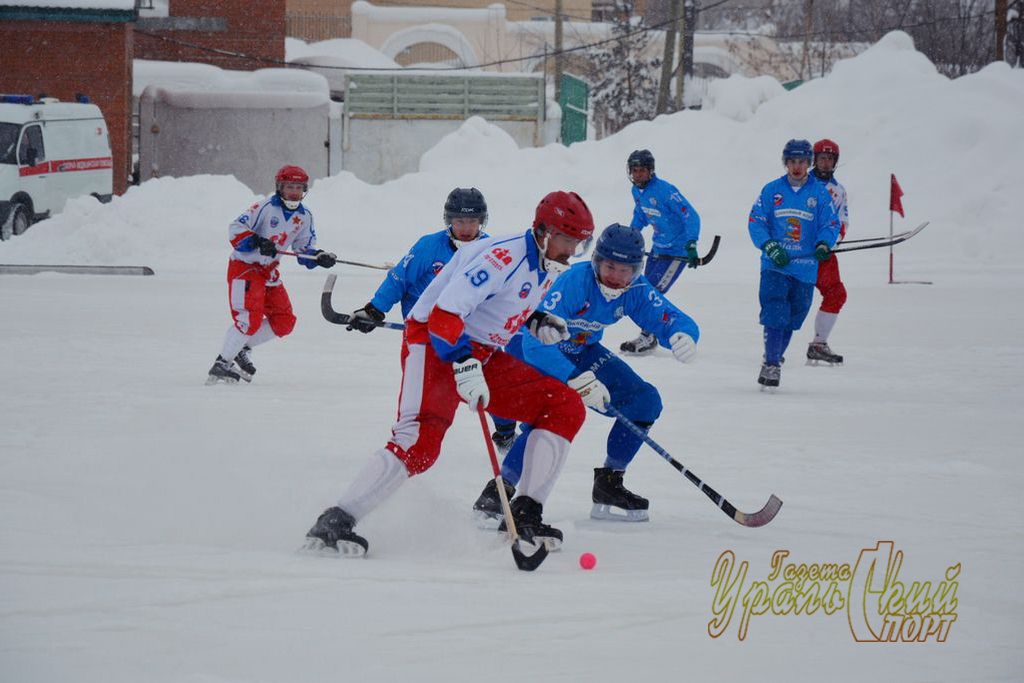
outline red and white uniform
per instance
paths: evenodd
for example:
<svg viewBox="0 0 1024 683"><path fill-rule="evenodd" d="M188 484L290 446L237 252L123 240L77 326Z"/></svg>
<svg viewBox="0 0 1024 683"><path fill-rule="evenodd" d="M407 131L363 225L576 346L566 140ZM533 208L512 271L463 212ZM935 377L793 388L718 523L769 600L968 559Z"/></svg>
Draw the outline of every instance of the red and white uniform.
<svg viewBox="0 0 1024 683"><path fill-rule="evenodd" d="M455 385L452 362L473 356L481 360L490 395L487 412L533 425L527 444L519 492L543 504L552 489L572 441L584 421L585 409L577 392L501 350L539 304L555 277L540 268L540 254L531 230L513 237L492 237L462 248L426 289L408 316L402 354L403 375L398 414L389 443L371 460L349 492L338 501L340 507L359 519L408 477L423 472L433 465L461 400Z"/></svg>
<svg viewBox="0 0 1024 683"><path fill-rule="evenodd" d="M250 336L257 333L265 316L277 337L291 333L296 321L289 298L278 271L279 256L263 256L252 243L252 236L256 235L273 241L279 249L308 253L314 252L316 239L312 213L301 204L293 211L287 209L276 194L265 200L253 204L229 226L229 239L233 247L227 273L230 306L235 328L244 335Z"/></svg>
<svg viewBox="0 0 1024 683"><path fill-rule="evenodd" d="M832 254L832 257L819 264L816 283L816 287L822 296L822 302L820 310L826 313L838 314L845 303L847 298L847 292L840 275L837 256ZM840 240L844 240L849 220L847 202L847 195L844 187L833 178L825 184L832 197L835 210L840 222Z"/></svg>

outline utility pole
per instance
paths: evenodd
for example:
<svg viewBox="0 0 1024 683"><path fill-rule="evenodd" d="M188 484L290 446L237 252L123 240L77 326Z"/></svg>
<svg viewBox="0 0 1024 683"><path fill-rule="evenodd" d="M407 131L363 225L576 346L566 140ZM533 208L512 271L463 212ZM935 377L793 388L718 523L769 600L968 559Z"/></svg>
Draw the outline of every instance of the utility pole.
<svg viewBox="0 0 1024 683"><path fill-rule="evenodd" d="M670 0L670 22L666 28L661 77L656 108L656 114L667 113L668 107L671 81L675 71L673 69L675 53L677 23L680 15L680 5L683 0Z"/></svg>
<svg viewBox="0 0 1024 683"><path fill-rule="evenodd" d="M563 44L563 0L555 0L555 34L554 38L555 42L555 100L560 102L562 76L564 69Z"/></svg>
<svg viewBox="0 0 1024 683"><path fill-rule="evenodd" d="M996 0L995 5L995 61L1004 61L1005 57L1004 50L1007 28L1008 0Z"/></svg>
<svg viewBox="0 0 1024 683"><path fill-rule="evenodd" d="M809 44L812 22L813 0L805 0L804 9L805 20L804 21L804 32L805 30L800 72L799 76L801 80L805 80L805 74L807 74L806 78L809 78L810 61L809 48Z"/></svg>
<svg viewBox="0 0 1024 683"><path fill-rule="evenodd" d="M676 69L676 85L674 107L675 112L683 109L683 96L685 75L688 70L685 65L688 46L687 41L687 10L690 3L688 0L678 0L678 13L679 29L678 52L679 54Z"/></svg>

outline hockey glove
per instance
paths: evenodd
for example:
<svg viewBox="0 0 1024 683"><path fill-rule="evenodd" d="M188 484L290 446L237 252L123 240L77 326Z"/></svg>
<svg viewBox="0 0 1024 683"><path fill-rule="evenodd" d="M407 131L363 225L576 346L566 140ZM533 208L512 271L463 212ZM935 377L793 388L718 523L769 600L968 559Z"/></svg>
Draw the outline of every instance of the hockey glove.
<svg viewBox="0 0 1024 683"><path fill-rule="evenodd" d="M578 392L585 405L601 412L605 412L605 406L611 399L608 389L601 381L597 379L594 373L588 370L567 381L568 386Z"/></svg>
<svg viewBox="0 0 1024 683"><path fill-rule="evenodd" d="M316 257L316 264L323 268L330 268L337 264L337 257L335 254L321 250L317 250L315 253Z"/></svg>
<svg viewBox="0 0 1024 683"><path fill-rule="evenodd" d="M682 363L686 363L692 360L696 355L697 351L696 344L690 336L681 332L677 332L669 338L671 350L676 360Z"/></svg>
<svg viewBox="0 0 1024 683"><path fill-rule="evenodd" d="M777 267L785 267L789 262L789 255L779 242L775 240L769 240L762 245L762 249L767 258L771 260Z"/></svg>
<svg viewBox="0 0 1024 683"><path fill-rule="evenodd" d="M687 263L689 267L696 268L699 264L700 258L696 248L696 240L690 240L685 246Z"/></svg>
<svg viewBox="0 0 1024 683"><path fill-rule="evenodd" d="M371 303L367 303L363 308L355 311L351 314L349 323L345 329L351 331L354 329L364 333L372 332L377 327L376 323L382 322L386 315L378 309Z"/></svg>
<svg viewBox="0 0 1024 683"><path fill-rule="evenodd" d="M253 242L262 256L273 257L277 255L277 246L273 241L255 234L253 237Z"/></svg>
<svg viewBox="0 0 1024 683"><path fill-rule="evenodd" d="M489 388L483 373L482 363L477 359L472 357L462 362L457 361L452 363L457 392L460 397L465 400L471 410L476 411L478 407L486 408L489 402Z"/></svg>
<svg viewBox="0 0 1024 683"><path fill-rule="evenodd" d="M823 241L816 244L813 254L814 258L820 263L828 260L831 256L831 250L827 243L823 242Z"/></svg>
<svg viewBox="0 0 1024 683"><path fill-rule="evenodd" d="M569 336L565 320L553 314L536 311L527 319L527 329L543 344L548 345L567 340Z"/></svg>

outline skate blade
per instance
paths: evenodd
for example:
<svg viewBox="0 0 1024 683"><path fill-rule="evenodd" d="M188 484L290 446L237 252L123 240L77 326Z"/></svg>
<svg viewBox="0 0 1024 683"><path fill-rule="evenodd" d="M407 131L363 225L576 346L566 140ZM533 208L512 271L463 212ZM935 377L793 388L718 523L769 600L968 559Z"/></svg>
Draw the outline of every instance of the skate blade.
<svg viewBox="0 0 1024 683"><path fill-rule="evenodd" d="M246 373L240 369L238 370L241 380L247 383L251 383L252 379L253 379L253 375Z"/></svg>
<svg viewBox="0 0 1024 683"><path fill-rule="evenodd" d="M209 376L205 383L208 386L214 385L219 383L230 384L237 384L239 380L232 378L226 378L213 376Z"/></svg>
<svg viewBox="0 0 1024 683"><path fill-rule="evenodd" d="M768 393L772 394L776 393L778 389L778 385L762 385L759 390L763 393Z"/></svg>
<svg viewBox="0 0 1024 683"><path fill-rule="evenodd" d="M648 510L629 510L605 504L598 504L594 503L590 515L592 519L599 520L629 522L646 522L650 520Z"/></svg>
<svg viewBox="0 0 1024 683"><path fill-rule="evenodd" d="M339 540L336 549L326 545L320 538L307 538L306 542L297 552L304 555L334 558L344 557L348 558L363 557L366 555L366 549L360 544L349 541Z"/></svg>

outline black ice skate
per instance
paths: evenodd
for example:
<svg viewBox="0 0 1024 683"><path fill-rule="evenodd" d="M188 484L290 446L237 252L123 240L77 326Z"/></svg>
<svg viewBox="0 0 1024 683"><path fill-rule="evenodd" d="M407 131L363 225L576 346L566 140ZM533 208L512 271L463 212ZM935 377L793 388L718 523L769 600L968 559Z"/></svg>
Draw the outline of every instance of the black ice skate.
<svg viewBox="0 0 1024 683"><path fill-rule="evenodd" d="M491 479L487 483L473 506L474 513L479 522L502 521L504 517L495 481ZM516 488L503 479L504 486L508 499L512 500Z"/></svg>
<svg viewBox="0 0 1024 683"><path fill-rule="evenodd" d="M231 384L237 383L241 377L239 373L232 368L231 362L220 356L219 355L209 372L206 384L211 385L220 382Z"/></svg>
<svg viewBox="0 0 1024 683"><path fill-rule="evenodd" d="M252 361L250 355L252 349L248 346L244 346L234 359L234 362L238 369L238 373L243 381L251 382L253 377L256 372L256 368Z"/></svg>
<svg viewBox="0 0 1024 683"><path fill-rule="evenodd" d="M623 354L640 356L650 354L657 348L658 344L657 338L652 334L646 333L642 333L639 337L633 340L625 342L620 345L620 350Z"/></svg>
<svg viewBox="0 0 1024 683"><path fill-rule="evenodd" d="M511 448L516 438L516 429L514 424L507 427L503 426L497 427L491 436L491 438L496 448L502 456L506 455Z"/></svg>
<svg viewBox="0 0 1024 683"><path fill-rule="evenodd" d="M652 352L657 346L657 339L654 335L643 332L634 340L622 343L617 349L628 355L646 355Z"/></svg>
<svg viewBox="0 0 1024 683"><path fill-rule="evenodd" d="M770 365L763 362L757 382L762 385L762 392L766 389L773 389L779 386L781 374L781 367L778 365Z"/></svg>
<svg viewBox="0 0 1024 683"><path fill-rule="evenodd" d="M548 551L556 551L560 549L564 537L560 530L542 522L543 505L532 498L520 495L511 502L511 508L517 531L521 539L526 542L535 544L543 542ZM498 529L501 533L507 531L504 519Z"/></svg>
<svg viewBox="0 0 1024 683"><path fill-rule="evenodd" d="M826 342L811 342L808 347L807 354L807 365L817 365L822 361L830 365L843 364L843 356L833 352Z"/></svg>
<svg viewBox="0 0 1024 683"><path fill-rule="evenodd" d="M356 519L339 507L331 507L324 511L311 529L307 532L305 545L302 550L306 552L333 556L360 557L364 556L368 550L368 541L352 531Z"/></svg>
<svg viewBox="0 0 1024 683"><path fill-rule="evenodd" d="M595 468L592 495L593 505L590 516L594 519L633 522L642 522L649 521L649 501L645 498L635 494L624 487L623 478L624 472L606 468Z"/></svg>

